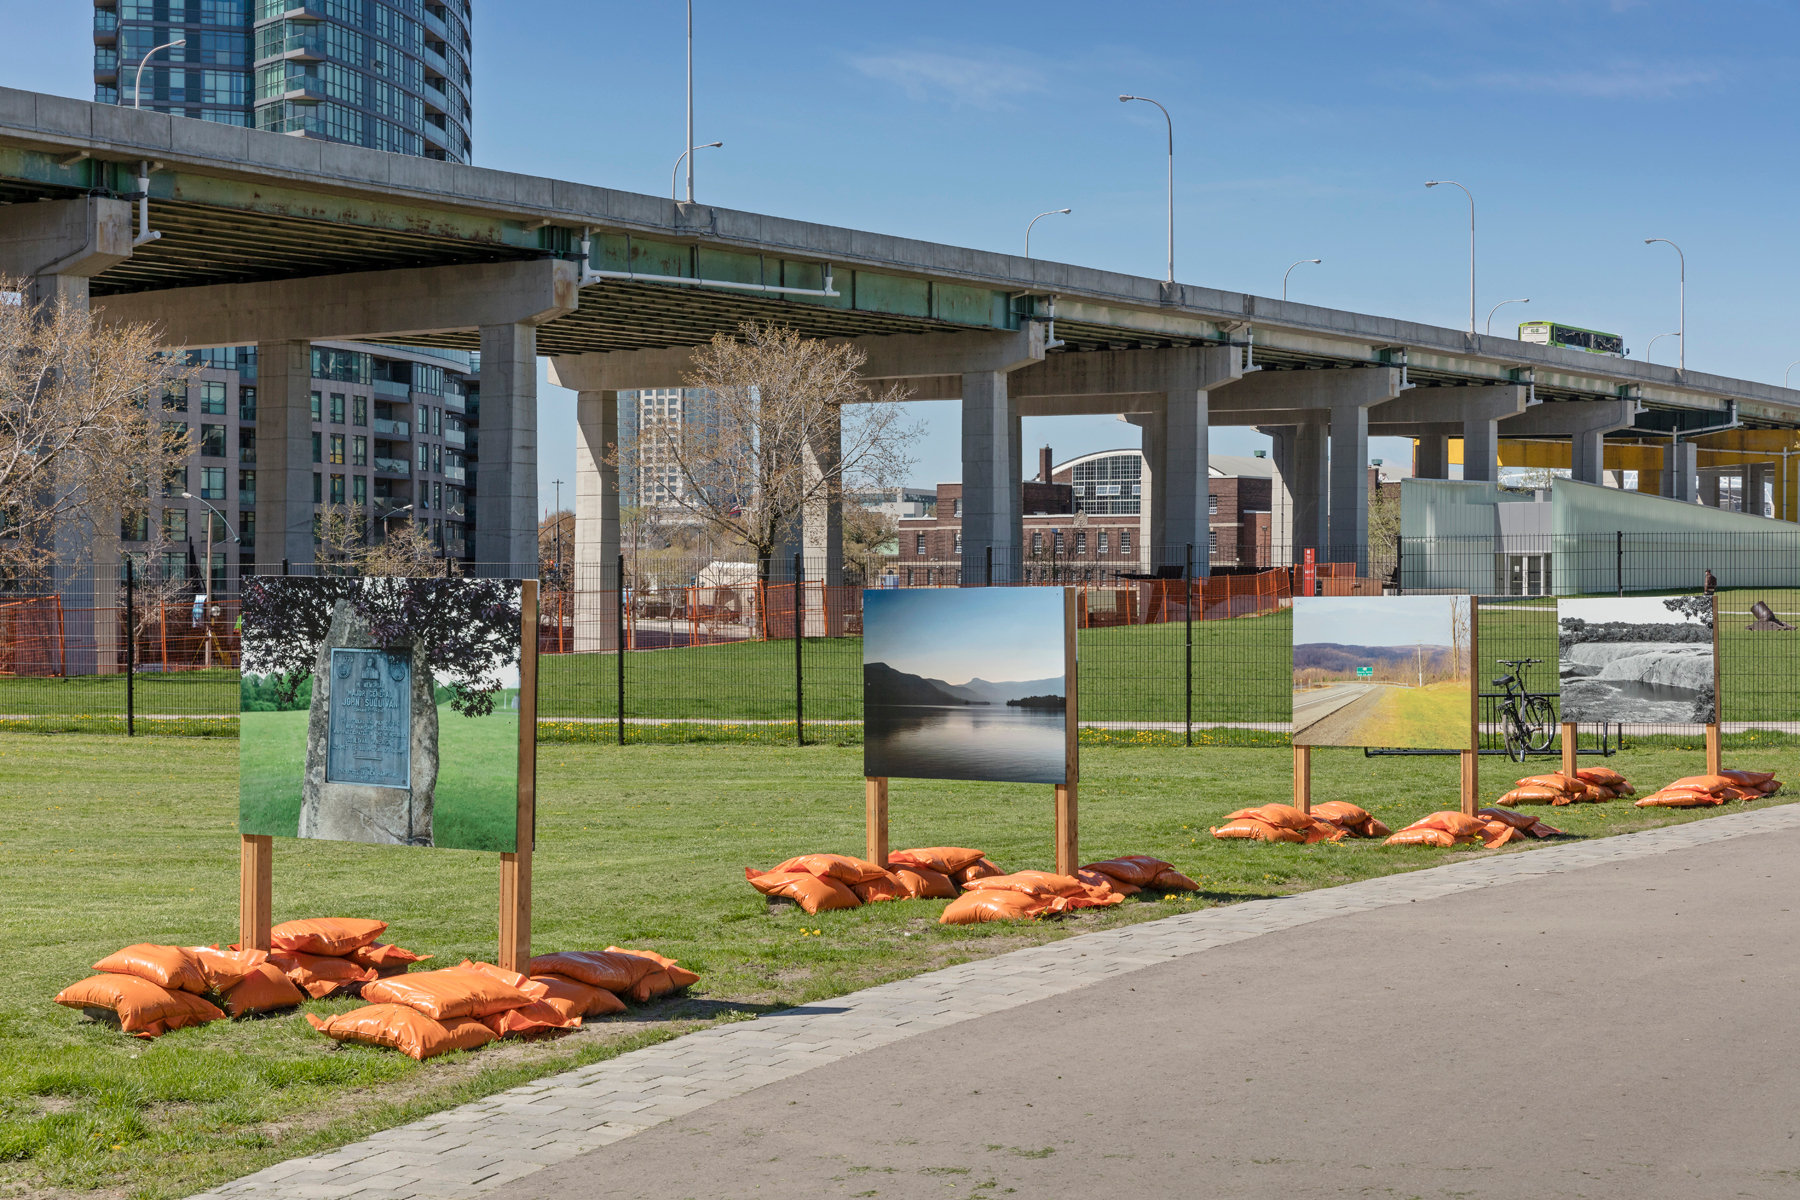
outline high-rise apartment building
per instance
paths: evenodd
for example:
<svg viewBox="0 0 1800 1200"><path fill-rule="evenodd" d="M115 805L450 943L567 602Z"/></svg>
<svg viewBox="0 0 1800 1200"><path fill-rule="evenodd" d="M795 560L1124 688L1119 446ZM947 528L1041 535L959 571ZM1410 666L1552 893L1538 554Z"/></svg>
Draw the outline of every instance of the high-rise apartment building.
<svg viewBox="0 0 1800 1200"><path fill-rule="evenodd" d="M470 156L469 0L95 0L95 100L394 152L466 162ZM359 506L376 538L398 520L412 520L448 558L470 558L479 403L478 356L462 352L337 342L313 344L311 376L313 487L316 514L332 504ZM180 478L168 482L147 522L121 528L123 552L166 577L185 573L211 592L236 592L240 576L256 570L256 348L228 347L189 353L202 370L187 394L167 399L165 420L186 429L195 447ZM154 543L163 544L165 563L143 561ZM265 554L262 571L280 570Z"/></svg>

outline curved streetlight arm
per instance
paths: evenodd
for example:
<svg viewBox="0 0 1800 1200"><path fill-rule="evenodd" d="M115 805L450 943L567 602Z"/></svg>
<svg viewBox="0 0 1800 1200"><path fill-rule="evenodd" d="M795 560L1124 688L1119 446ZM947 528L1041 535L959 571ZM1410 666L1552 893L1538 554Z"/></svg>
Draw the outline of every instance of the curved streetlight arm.
<svg viewBox="0 0 1800 1200"><path fill-rule="evenodd" d="M181 496L185 499L198 501L213 513L219 517L221 521L232 534L233 544L241 544L241 539L229 521L225 518L224 514L203 498L184 491Z"/></svg>
<svg viewBox="0 0 1800 1200"><path fill-rule="evenodd" d="M1487 336L1491 336L1491 325L1493 317L1498 308L1513 303L1530 303L1530 298L1523 298L1519 299L1503 301L1497 304L1491 309L1486 322L1486 332Z"/></svg>
<svg viewBox="0 0 1800 1200"><path fill-rule="evenodd" d="M1025 235L1025 246L1024 257L1030 258L1030 237L1032 229L1036 222L1044 216L1053 215L1066 215L1072 213L1072 208L1065 207L1061 209L1048 211L1037 215L1029 222Z"/></svg>
<svg viewBox="0 0 1800 1200"><path fill-rule="evenodd" d="M1679 308L1679 335L1681 339L1681 346L1678 369L1685 371L1685 255L1677 244L1667 238L1646 238L1644 244L1662 243L1671 245L1678 254L1680 277Z"/></svg>
<svg viewBox="0 0 1800 1200"><path fill-rule="evenodd" d="M148 196L150 164L146 161L140 163L139 182L139 226L138 233L133 242L134 247L159 239L160 233L149 230ZM134 111L141 111L141 82L144 68L155 54L178 45L184 45L186 38L182 37L151 49L140 60L134 77L133 104Z"/></svg>
<svg viewBox="0 0 1800 1200"><path fill-rule="evenodd" d="M672 172L671 185L671 200L678 200L677 190L679 177L682 164L692 150L704 148L718 148L723 146L723 141L714 141L716 142L691 147L689 151L685 151L679 156ZM691 188L688 201L692 201Z"/></svg>
<svg viewBox="0 0 1800 1200"><path fill-rule="evenodd" d="M1682 334L1678 332L1671 332L1654 335L1646 347L1646 362L1651 361L1651 357L1655 342L1664 337L1674 336L1678 338L1682 338Z"/></svg>
<svg viewBox="0 0 1800 1200"><path fill-rule="evenodd" d="M1434 180L1425 182L1425 187L1429 189L1441 185L1457 186L1468 197L1470 210L1469 331L1471 335L1476 334L1476 237L1475 203L1472 193L1467 187L1455 181Z"/></svg>
<svg viewBox="0 0 1800 1200"><path fill-rule="evenodd" d="M155 54L178 45L184 45L186 39L183 37L153 48L148 51L139 62L135 75L134 86L134 110L141 109L141 79L144 68Z"/></svg>
<svg viewBox="0 0 1800 1200"><path fill-rule="evenodd" d="M1800 365L1800 360L1796 360L1794 363L1790 363L1784 373L1784 387L1788 387L1790 375L1792 370L1796 365Z"/></svg>
<svg viewBox="0 0 1800 1200"><path fill-rule="evenodd" d="M1299 265L1308 264L1321 264L1323 259L1317 258L1298 260L1290 265L1284 273L1282 284L1282 298L1285 303L1288 297L1288 277L1293 269Z"/></svg>
<svg viewBox="0 0 1800 1200"><path fill-rule="evenodd" d="M1173 129L1172 118L1165 106L1151 98L1133 95L1122 94L1118 97L1121 103L1133 101L1141 101L1151 103L1161 110L1167 123L1168 131L1168 180L1167 189L1168 261L1166 280L1172 285L1174 281L1173 263L1174 257L1173 180Z"/></svg>

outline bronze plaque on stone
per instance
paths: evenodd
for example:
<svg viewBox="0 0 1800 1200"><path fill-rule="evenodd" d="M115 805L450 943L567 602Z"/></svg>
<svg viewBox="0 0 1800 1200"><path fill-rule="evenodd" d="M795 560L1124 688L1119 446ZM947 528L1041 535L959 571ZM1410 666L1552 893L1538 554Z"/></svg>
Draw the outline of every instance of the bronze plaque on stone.
<svg viewBox="0 0 1800 1200"><path fill-rule="evenodd" d="M328 714L327 782L409 789L412 724L410 706L412 685L410 652L373 649L333 648L331 652L331 681Z"/></svg>

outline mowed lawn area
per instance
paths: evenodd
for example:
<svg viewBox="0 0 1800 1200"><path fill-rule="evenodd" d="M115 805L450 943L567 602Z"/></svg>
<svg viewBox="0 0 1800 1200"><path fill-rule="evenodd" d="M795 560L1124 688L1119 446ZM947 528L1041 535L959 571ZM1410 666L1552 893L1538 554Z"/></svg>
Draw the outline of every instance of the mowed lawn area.
<svg viewBox="0 0 1800 1200"><path fill-rule="evenodd" d="M694 994L597 1022L554 1042L502 1045L419 1064L389 1052L334 1045L292 1014L185 1030L145 1043L92 1024L51 999L104 955L130 942L226 943L237 934L237 746L223 740L0 735L0 1120L0 1185L42 1196L93 1189L170 1200L285 1158L322 1149L534 1078L717 1021L737 1020L940 966L1128 922L1436 865L1489 851L1386 848L1371 842L1301 846L1215 840L1205 832L1229 811L1291 795L1286 750L1109 748L1084 750L1081 823L1085 858L1154 853L1202 882L1197 899L1145 899L1061 921L964 927L936 925L944 901L890 903L810 917L790 909L773 916L741 873L805 851L862 852L860 747L546 745L540 752L540 841L534 864L534 945L541 950L635 946L667 952L702 973ZM431 966L494 956L498 855L276 839L274 916L372 916L391 922L388 939L435 956ZM964 844L982 848L1008 870L1051 866L1051 788L894 780L891 795L893 845ZM1358 751L1315 750L1315 797L1356 801L1396 827L1457 801L1456 758L1365 758ZM1592 837L1741 811L1739 803L1701 814L1612 803L1541 811L1573 836ZM1699 745L1625 753L1608 761L1647 790L1703 767ZM1731 754L1731 764L1800 773L1800 751ZM1483 795L1497 797L1521 770L1483 759ZM357 1002L324 1000L306 1010L337 1013Z"/></svg>

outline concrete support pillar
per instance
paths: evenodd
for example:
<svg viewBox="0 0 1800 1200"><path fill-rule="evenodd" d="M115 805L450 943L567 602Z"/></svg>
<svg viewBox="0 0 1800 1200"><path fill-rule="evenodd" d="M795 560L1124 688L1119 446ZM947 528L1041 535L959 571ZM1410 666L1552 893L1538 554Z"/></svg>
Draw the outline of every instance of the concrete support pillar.
<svg viewBox="0 0 1800 1200"><path fill-rule="evenodd" d="M317 469L311 455L311 344L305 341L259 342L257 349L257 430L256 553L259 572L279 574L284 559L298 571L314 561L313 516L313 474Z"/></svg>
<svg viewBox="0 0 1800 1200"><path fill-rule="evenodd" d="M1583 431L1571 435L1571 478L1577 481L1595 484L1603 483L1605 435L1603 431Z"/></svg>
<svg viewBox="0 0 1800 1200"><path fill-rule="evenodd" d="M574 649L578 652L612 651L618 647L617 631L620 539L618 470L608 459L618 441L618 391L579 391L577 400L575 524L573 558Z"/></svg>
<svg viewBox="0 0 1800 1200"><path fill-rule="evenodd" d="M842 452L840 422L832 421L816 441L803 446L809 493L813 496L774 549L774 568L781 576L791 571L795 553L802 555L804 578L807 587L805 636L841 636L846 624L846 608L843 596L843 496L838 482ZM822 594L812 590L817 583L825 586Z"/></svg>
<svg viewBox="0 0 1800 1200"><path fill-rule="evenodd" d="M963 539L963 585L980 586L985 582L988 547L993 547L994 583L1016 582L1022 558L1021 461L1021 425L1016 402L1009 396L1007 371L968 372L962 375Z"/></svg>
<svg viewBox="0 0 1800 1200"><path fill-rule="evenodd" d="M1709 472L1699 476L1699 499L1701 504L1710 507L1719 508L1721 503L1721 490L1720 486L1721 476L1715 472Z"/></svg>
<svg viewBox="0 0 1800 1200"><path fill-rule="evenodd" d="M1138 571L1151 573L1160 562L1168 527L1169 421L1166 409L1156 411L1126 415L1126 420L1140 428L1143 463L1140 485L1140 518L1138 530ZM1196 546L1196 564L1206 558Z"/></svg>
<svg viewBox="0 0 1800 1200"><path fill-rule="evenodd" d="M1441 434L1426 434L1418 437L1413 474L1415 478L1437 480L1449 479L1449 436Z"/></svg>
<svg viewBox="0 0 1800 1200"><path fill-rule="evenodd" d="M1162 529L1151 531L1156 544L1149 548L1153 565L1185 565L1187 545L1193 544L1196 576L1210 576L1209 536L1210 532L1209 509L1210 474L1209 459L1208 394L1202 389L1167 392L1164 431L1163 478L1157 481Z"/></svg>
<svg viewBox="0 0 1800 1200"><path fill-rule="evenodd" d="M1758 516L1767 515L1768 510L1765 506L1765 487L1775 476L1773 464L1761 463L1745 465L1743 495L1745 499L1743 511Z"/></svg>
<svg viewBox="0 0 1800 1200"><path fill-rule="evenodd" d="M1288 426L1259 426L1259 431L1272 436L1276 477L1272 482L1272 553L1277 566L1302 562L1305 548L1321 552L1327 543L1325 498L1328 491L1327 427L1322 419Z"/></svg>
<svg viewBox="0 0 1800 1200"><path fill-rule="evenodd" d="M60 300L85 308L89 300L89 278L132 256L131 205L126 201L93 197L10 205L0 217L0 276L27 279L32 302L52 304Z"/></svg>
<svg viewBox="0 0 1800 1200"><path fill-rule="evenodd" d="M1665 456L1664 482L1666 490L1664 494L1670 498L1690 503L1698 499L1696 490L1698 469L1697 448L1692 442L1676 442Z"/></svg>
<svg viewBox="0 0 1800 1200"><path fill-rule="evenodd" d="M1498 420L1489 410L1474 408L1463 415L1463 480L1468 481L1498 482Z"/></svg>
<svg viewBox="0 0 1800 1200"><path fill-rule="evenodd" d="M536 324L521 322L481 326L481 445L477 471L475 559L477 573L500 577L537 577L537 403Z"/></svg>
<svg viewBox="0 0 1800 1200"><path fill-rule="evenodd" d="M1368 410L1366 405L1335 405L1330 410L1330 459L1329 546L1323 557L1328 562L1356 562L1359 575L1364 573L1367 563L1368 491Z"/></svg>

